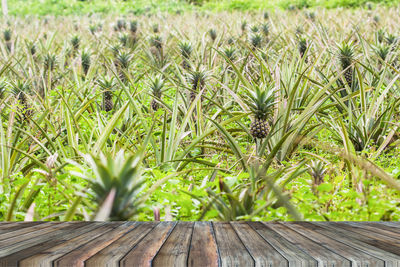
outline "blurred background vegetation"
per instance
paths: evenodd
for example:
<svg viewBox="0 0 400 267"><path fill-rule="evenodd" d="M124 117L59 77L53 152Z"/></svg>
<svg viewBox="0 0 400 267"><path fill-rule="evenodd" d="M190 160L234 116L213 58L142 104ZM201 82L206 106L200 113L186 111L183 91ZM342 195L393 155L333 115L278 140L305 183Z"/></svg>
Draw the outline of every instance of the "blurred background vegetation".
<svg viewBox="0 0 400 267"><path fill-rule="evenodd" d="M137 15L146 13L165 12L173 12L173 13L191 10L202 11L206 10L219 11L247 10L284 9L296 9L322 7L329 8L335 8L339 7L350 8L360 7L365 8L378 5L385 5L392 6L400 4L400 0L294 0L227 0L125 0L58 0L8 0L8 6L10 15L77 15L97 13L110 14L127 14L131 13Z"/></svg>

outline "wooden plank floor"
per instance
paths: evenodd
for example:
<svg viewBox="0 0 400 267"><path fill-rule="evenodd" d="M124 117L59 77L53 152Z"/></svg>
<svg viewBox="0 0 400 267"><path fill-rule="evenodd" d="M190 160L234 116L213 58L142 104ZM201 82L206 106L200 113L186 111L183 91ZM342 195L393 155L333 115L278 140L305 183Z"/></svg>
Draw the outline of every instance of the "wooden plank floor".
<svg viewBox="0 0 400 267"><path fill-rule="evenodd" d="M400 223L372 222L274 222L270 223L254 222L160 222L19 222L17 223L0 223L0 266L170 266L318 266L396 266L400 267Z"/></svg>

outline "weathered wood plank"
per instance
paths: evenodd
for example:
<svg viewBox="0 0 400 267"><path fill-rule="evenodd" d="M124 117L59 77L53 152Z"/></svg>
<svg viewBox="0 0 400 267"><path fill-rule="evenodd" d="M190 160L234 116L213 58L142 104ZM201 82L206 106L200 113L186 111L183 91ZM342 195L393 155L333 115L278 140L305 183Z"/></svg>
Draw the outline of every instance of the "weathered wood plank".
<svg viewBox="0 0 400 267"><path fill-rule="evenodd" d="M268 243L255 231L248 224L244 222L231 222L231 224L234 229L246 248L250 253L255 262L255 266L288 266L288 261L276 250Z"/></svg>
<svg viewBox="0 0 400 267"><path fill-rule="evenodd" d="M368 253L361 249L355 242L351 242L351 240L344 240L341 235L337 235L333 234L326 235L324 231L320 232L315 229L317 226L310 223L285 223L286 226L306 236L315 242L319 243L324 246L329 248L336 253L337 253L351 261L355 266L386 266L384 261L386 258L379 257L375 254Z"/></svg>
<svg viewBox="0 0 400 267"><path fill-rule="evenodd" d="M292 243L312 257L318 262L318 266L336 266L351 267L351 262L338 254L333 252L326 246L324 246L311 240L306 236L304 236L297 232L285 226L285 224L279 223L268 223L268 227L269 227L273 230Z"/></svg>
<svg viewBox="0 0 400 267"><path fill-rule="evenodd" d="M383 242L389 243L390 245L394 246L399 247L398 251L400 252L400 234L397 233L393 231L387 231L378 227L373 227L366 225L358 225L357 223L351 222L338 222L338 223L334 225L339 225L339 226L348 230L362 234L371 238L377 239Z"/></svg>
<svg viewBox="0 0 400 267"><path fill-rule="evenodd" d="M229 222L223 222L219 223L213 223L217 245L219 253L220 258L221 266L254 266L255 263L254 260L241 241L232 227Z"/></svg>
<svg viewBox="0 0 400 267"><path fill-rule="evenodd" d="M154 222L149 222L145 223L138 223L135 228L124 236L114 242L94 255L85 262L85 267L96 267L100 266L113 267L118 267L121 259L147 235L158 223Z"/></svg>
<svg viewBox="0 0 400 267"><path fill-rule="evenodd" d="M43 224L45 222L17 222L13 223L3 222L0 226L0 234L12 232L11 231L19 230L28 227L39 225L39 224Z"/></svg>
<svg viewBox="0 0 400 267"><path fill-rule="evenodd" d="M374 227L379 227L377 228L382 229L390 232L394 232L400 234L400 229L399 227L395 227L392 225L380 222L361 222L360 225L368 225ZM400 223L398 223L399 224L400 226Z"/></svg>
<svg viewBox="0 0 400 267"><path fill-rule="evenodd" d="M57 223L48 227L32 232L27 233L20 236L17 236L0 241L0 257L4 257L8 255L12 254L16 252L38 244L50 240L54 234L55 231L64 231L74 227L73 223L64 222L66 223Z"/></svg>
<svg viewBox="0 0 400 267"><path fill-rule="evenodd" d="M218 256L217 245L214 236L211 222L195 222L190 246L188 262L188 266L194 267L201 266L209 266L211 267L218 266Z"/></svg>
<svg viewBox="0 0 400 267"><path fill-rule="evenodd" d="M152 262L152 266L158 266L162 267L167 266L181 266L183 267L187 265L187 262L190 244L193 228L194 222L179 222L167 239L164 243Z"/></svg>
<svg viewBox="0 0 400 267"><path fill-rule="evenodd" d="M259 234L273 247L282 255L286 258L289 263L289 266L300 266L302 267L317 266L317 261L296 246L268 227L269 223L264 224L259 222L248 222L249 225Z"/></svg>
<svg viewBox="0 0 400 267"><path fill-rule="evenodd" d="M82 246L70 252L58 259L53 262L53 266L56 267L72 266L77 267L83 267L86 260L125 234L133 229L133 222L126 222L112 229L105 234L103 234L96 238L86 243Z"/></svg>
<svg viewBox="0 0 400 267"><path fill-rule="evenodd" d="M23 238L29 239L30 237L29 233L31 233L35 232L39 230L45 229L51 226L58 225L61 223L57 222L47 222L41 224L33 225L29 227L21 227L20 229L16 230L8 231L4 233L0 234L0 241L6 240L6 239L10 238L14 238L19 237L22 241L22 237ZM18 242L15 238L13 242Z"/></svg>
<svg viewBox="0 0 400 267"><path fill-rule="evenodd" d="M103 222L93 222L89 223L84 223L82 227L75 229L71 232L66 234L63 231L61 234L61 239L52 240L42 244L46 248L38 252L33 254L29 253L26 257L21 258L19 262L19 267L38 266L52 266L52 262L58 258L66 254L100 235L105 234L114 227L117 225L113 224L107 224Z"/></svg>
<svg viewBox="0 0 400 267"><path fill-rule="evenodd" d="M18 262L26 258L39 254L43 251L47 249L51 248L63 243L72 238L80 234L84 231L88 231L97 225L93 223L88 224L84 222L74 222L72 227L65 231L56 231L50 240L40 243L17 252L2 258L0 258L0 266L18 266ZM32 264L31 266L38 266L38 265Z"/></svg>
<svg viewBox="0 0 400 267"><path fill-rule="evenodd" d="M159 250L174 228L177 222L164 222L158 224L155 228L142 239L140 243L135 246L120 262L120 267L127 266L151 266L151 262Z"/></svg>

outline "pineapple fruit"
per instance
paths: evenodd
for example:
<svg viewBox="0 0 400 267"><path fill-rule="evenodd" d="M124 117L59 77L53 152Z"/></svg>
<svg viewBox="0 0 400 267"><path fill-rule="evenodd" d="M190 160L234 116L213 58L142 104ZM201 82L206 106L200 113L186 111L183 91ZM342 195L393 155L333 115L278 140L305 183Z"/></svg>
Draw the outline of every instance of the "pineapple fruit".
<svg viewBox="0 0 400 267"><path fill-rule="evenodd" d="M354 58L354 49L351 43L347 44L348 43L344 43L338 48L339 50L339 54L338 56L342 69L345 70L344 75L345 81L350 88L352 88L353 82L353 67L351 66L353 62Z"/></svg>
<svg viewBox="0 0 400 267"><path fill-rule="evenodd" d="M179 43L179 48L181 55L183 59L182 64L183 69L188 70L190 70L191 66L190 65L190 57L193 49L192 48L191 44L188 42L183 42Z"/></svg>
<svg viewBox="0 0 400 267"><path fill-rule="evenodd" d="M207 78L207 74L205 71L201 70L197 70L193 72L192 72L189 77L189 80L192 85L192 89L190 93L190 102L193 102L195 99L197 95L198 91L199 91L203 90Z"/></svg>
<svg viewBox="0 0 400 267"><path fill-rule="evenodd" d="M250 129L251 136L255 139L262 139L266 137L268 133L269 128L268 121L268 116L272 113L274 104L274 99L273 90L264 90L257 88L256 91L250 93L248 104L254 115L254 120L251 124Z"/></svg>
<svg viewBox="0 0 400 267"><path fill-rule="evenodd" d="M113 98L113 93L114 85L113 78L109 79L103 78L103 79L98 81L99 86L100 86L103 91L103 101L102 106L103 110L107 112L111 111L114 107Z"/></svg>
<svg viewBox="0 0 400 267"><path fill-rule="evenodd" d="M161 99L162 95L162 90L164 86L164 80L159 76L158 76L150 82L150 86L151 94L153 95L153 99L151 102L151 108L155 111L157 111L160 107L159 103L158 103L157 99Z"/></svg>

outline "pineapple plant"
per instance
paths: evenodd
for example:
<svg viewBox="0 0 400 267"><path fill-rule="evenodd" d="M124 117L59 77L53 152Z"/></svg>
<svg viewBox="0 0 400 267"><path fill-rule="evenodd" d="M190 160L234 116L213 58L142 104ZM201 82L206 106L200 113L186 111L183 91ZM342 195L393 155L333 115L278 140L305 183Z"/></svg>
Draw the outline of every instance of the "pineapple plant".
<svg viewBox="0 0 400 267"><path fill-rule="evenodd" d="M261 30L264 36L267 38L269 34L269 24L267 23L265 23L261 25Z"/></svg>
<svg viewBox="0 0 400 267"><path fill-rule="evenodd" d="M273 112L275 98L273 94L273 90L264 89L256 88L256 91L250 92L248 100L247 100L249 107L253 113L254 119L250 126L250 133L254 139L261 139L265 138L268 134L269 129L268 120L269 115Z"/></svg>
<svg viewBox="0 0 400 267"><path fill-rule="evenodd" d="M44 69L46 72L49 71L51 71L50 72L54 70L56 66L56 63L57 59L55 55L50 54L46 54L46 56L44 58Z"/></svg>
<svg viewBox="0 0 400 267"><path fill-rule="evenodd" d="M379 29L376 33L376 37L378 42L381 43L384 41L385 37L385 30L381 29Z"/></svg>
<svg viewBox="0 0 400 267"><path fill-rule="evenodd" d="M74 53L79 49L80 44L80 40L79 36L75 35L71 38L70 44L71 43Z"/></svg>
<svg viewBox="0 0 400 267"><path fill-rule="evenodd" d="M159 33L159 24L153 24L152 27L153 33Z"/></svg>
<svg viewBox="0 0 400 267"><path fill-rule="evenodd" d="M344 74L345 81L350 88L352 88L353 82L353 67L351 66L354 60L354 48L352 44L353 43L341 43L343 44L338 47L338 58L342 68L345 71Z"/></svg>
<svg viewBox="0 0 400 267"><path fill-rule="evenodd" d="M111 111L114 108L113 97L114 82L113 78L110 79L104 78L98 81L98 85L100 86L103 91L102 92L103 98L102 109L107 112Z"/></svg>
<svg viewBox="0 0 400 267"><path fill-rule="evenodd" d="M100 205L104 205L104 203L109 196L113 195L111 207L109 213L108 220L113 221L125 221L130 219L136 214L138 210L144 203L148 194L141 194L145 180L143 180L141 162L143 157L142 152L126 157L124 151L120 150L114 157L110 154L100 154L100 158L92 155L85 155L85 160L89 167L92 173L87 172L82 166L84 174L90 185L93 192L95 201Z"/></svg>
<svg viewBox="0 0 400 267"><path fill-rule="evenodd" d="M235 61L236 57L236 52L235 48L231 47L226 47L228 48L225 48L223 52L226 58L228 58L231 62Z"/></svg>
<svg viewBox="0 0 400 267"><path fill-rule="evenodd" d="M250 29L252 33L258 33L259 31L259 27L257 25L253 25Z"/></svg>
<svg viewBox="0 0 400 267"><path fill-rule="evenodd" d="M130 65L132 59L132 55L130 53L126 52L120 52L116 57L116 59L114 63L119 73L119 77L122 82L125 83L127 79L125 71L126 72L127 72Z"/></svg>
<svg viewBox="0 0 400 267"><path fill-rule="evenodd" d="M243 20L245 21L242 21L241 26L242 35L244 35L246 31L247 27L247 21Z"/></svg>
<svg viewBox="0 0 400 267"><path fill-rule="evenodd" d="M217 33L215 29L210 29L208 32L209 35L213 43L215 41L217 37Z"/></svg>
<svg viewBox="0 0 400 267"><path fill-rule="evenodd" d="M162 95L162 90L164 86L164 80L159 75L152 80L151 81L149 86L151 91L152 97L153 95L153 99L151 102L151 108L155 111L157 111L159 108L160 107L157 99L161 99Z"/></svg>
<svg viewBox="0 0 400 267"><path fill-rule="evenodd" d="M84 75L85 76L86 76L90 67L91 61L91 56L89 52L82 52L81 57L81 63Z"/></svg>
<svg viewBox="0 0 400 267"><path fill-rule="evenodd" d="M12 92L19 102L20 112L22 115L24 120L28 119L32 113L32 111L29 106L27 96L29 92L30 88L29 84L21 81L19 81L15 84L12 84Z"/></svg>
<svg viewBox="0 0 400 267"><path fill-rule="evenodd" d="M127 34L125 33L123 34L121 34L118 38L122 46L126 47L128 43L129 38Z"/></svg>
<svg viewBox="0 0 400 267"><path fill-rule="evenodd" d="M190 57L193 50L192 45L188 42L180 42L179 44L179 48L181 55L183 59L182 64L183 69L188 70L190 70L191 66L190 65Z"/></svg>
<svg viewBox="0 0 400 267"><path fill-rule="evenodd" d="M127 25L126 26L126 21L122 19L119 19L117 22L116 27L117 31L120 31L125 30Z"/></svg>
<svg viewBox="0 0 400 267"><path fill-rule="evenodd" d="M264 20L268 20L269 18L269 13L268 12L264 12L263 16L264 18Z"/></svg>
<svg viewBox="0 0 400 267"><path fill-rule="evenodd" d="M323 181L324 176L327 170L326 166L325 165L322 161L318 160L312 160L310 164L307 164L308 170L307 170L311 177L313 178L312 189L315 194L316 191L316 187L322 183Z"/></svg>
<svg viewBox="0 0 400 267"><path fill-rule="evenodd" d="M135 20L130 22L130 27L129 29L132 35L136 35L138 28L138 22Z"/></svg>
<svg viewBox="0 0 400 267"><path fill-rule="evenodd" d="M6 29L5 31L4 29L3 36L4 40L8 51L11 51L12 45L12 44L11 40L12 34L10 29Z"/></svg>
<svg viewBox="0 0 400 267"><path fill-rule="evenodd" d="M298 42L298 47L301 58L303 58L307 49L307 40L304 38L300 38ZM306 62L306 59L305 60Z"/></svg>
<svg viewBox="0 0 400 267"><path fill-rule="evenodd" d="M192 86L192 89L190 93L190 102L193 102L195 99L199 91L203 90L206 81L208 77L208 74L203 70L198 70L191 72L189 76L189 80Z"/></svg>
<svg viewBox="0 0 400 267"><path fill-rule="evenodd" d="M253 50L254 50L261 47L262 40L262 36L260 34L256 33L250 36L250 42Z"/></svg>

